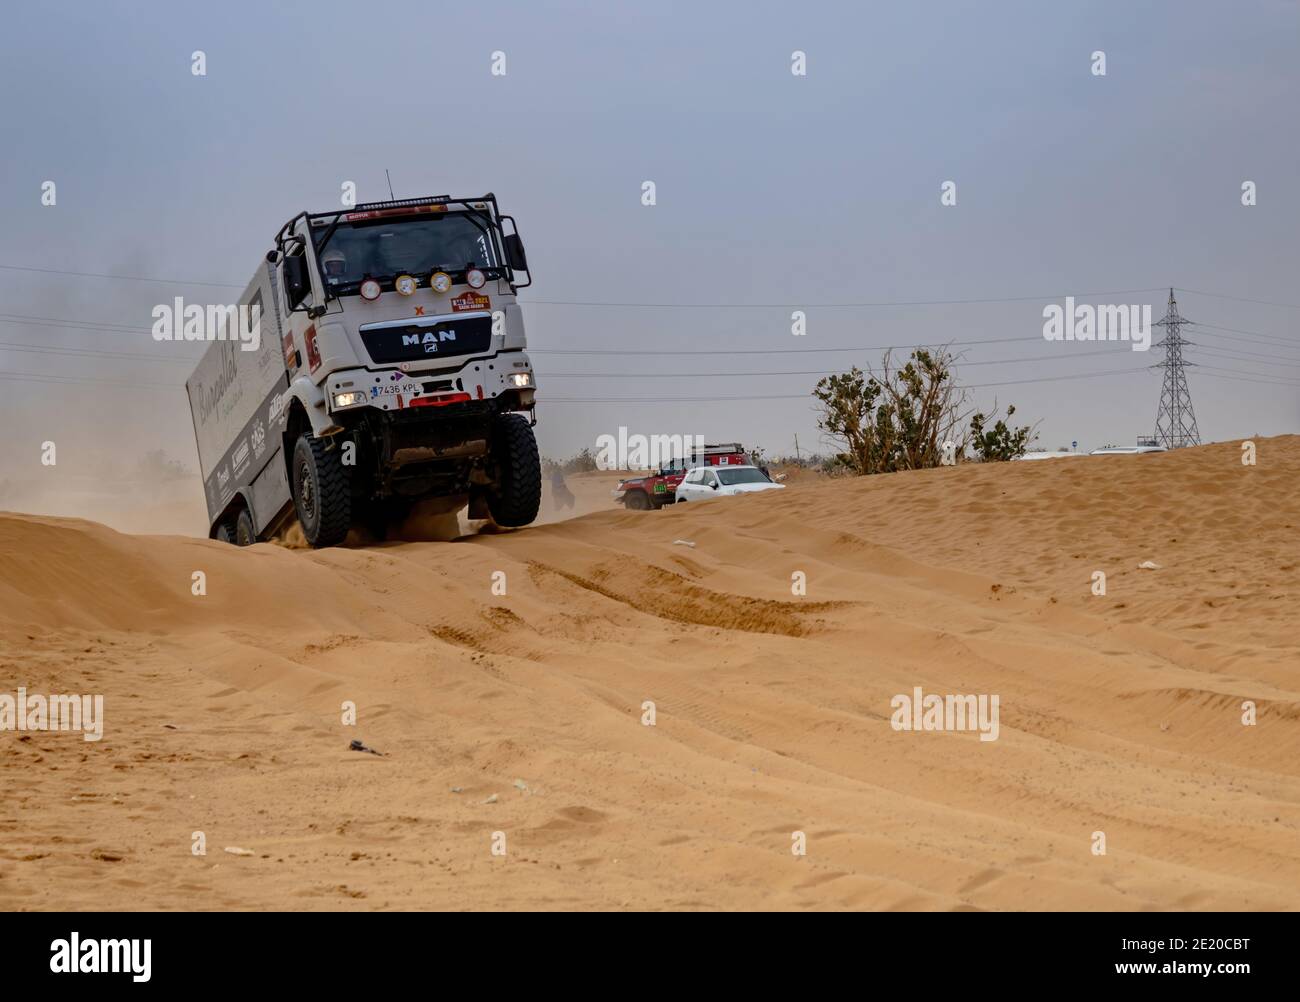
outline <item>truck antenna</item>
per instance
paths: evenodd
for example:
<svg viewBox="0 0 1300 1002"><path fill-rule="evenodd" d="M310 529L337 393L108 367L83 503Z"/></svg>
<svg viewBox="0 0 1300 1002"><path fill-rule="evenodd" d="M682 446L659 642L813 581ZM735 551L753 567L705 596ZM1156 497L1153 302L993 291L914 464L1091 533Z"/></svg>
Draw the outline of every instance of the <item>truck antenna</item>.
<svg viewBox="0 0 1300 1002"><path fill-rule="evenodd" d="M395 200L395 195L394 197L391 181L391 177L388 169L385 169L386 178L387 180L390 193L390 200Z"/></svg>

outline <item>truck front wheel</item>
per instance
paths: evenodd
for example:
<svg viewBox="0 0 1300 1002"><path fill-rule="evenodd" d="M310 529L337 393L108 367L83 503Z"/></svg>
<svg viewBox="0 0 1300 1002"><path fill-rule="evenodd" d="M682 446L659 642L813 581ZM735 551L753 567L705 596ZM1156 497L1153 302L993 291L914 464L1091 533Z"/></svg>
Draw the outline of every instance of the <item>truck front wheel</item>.
<svg viewBox="0 0 1300 1002"><path fill-rule="evenodd" d="M532 428L524 418L515 414L501 414L494 419L492 433L492 456L497 472L497 482L487 494L488 508L494 522L501 527L520 527L532 523L538 515L541 498L541 474L539 454Z"/></svg>
<svg viewBox="0 0 1300 1002"><path fill-rule="evenodd" d="M298 519L308 543L317 548L334 546L345 539L351 524L351 494L348 474L342 462L340 449L326 449L326 443L307 432L299 437L294 447L292 471L293 498Z"/></svg>

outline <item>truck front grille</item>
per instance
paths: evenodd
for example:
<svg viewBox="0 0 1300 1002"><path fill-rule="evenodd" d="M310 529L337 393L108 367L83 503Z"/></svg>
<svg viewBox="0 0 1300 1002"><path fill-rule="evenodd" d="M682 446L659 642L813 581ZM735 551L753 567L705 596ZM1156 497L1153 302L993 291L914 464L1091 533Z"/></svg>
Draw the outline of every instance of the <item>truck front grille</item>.
<svg viewBox="0 0 1300 1002"><path fill-rule="evenodd" d="M490 315L443 320L428 324L413 320L409 325L377 327L373 329L360 328L360 336L373 361L378 364L420 360L485 352L490 347L492 338L492 320Z"/></svg>

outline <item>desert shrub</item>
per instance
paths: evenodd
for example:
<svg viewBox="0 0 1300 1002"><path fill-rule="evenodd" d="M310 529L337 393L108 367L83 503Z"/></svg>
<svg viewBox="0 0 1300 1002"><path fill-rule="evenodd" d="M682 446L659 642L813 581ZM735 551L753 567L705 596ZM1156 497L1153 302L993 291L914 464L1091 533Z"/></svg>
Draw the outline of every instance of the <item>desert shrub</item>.
<svg viewBox="0 0 1300 1002"><path fill-rule="evenodd" d="M581 451L562 464L562 469L565 474L591 472L598 469L596 460L590 448L584 447Z"/></svg>
<svg viewBox="0 0 1300 1002"><path fill-rule="evenodd" d="M837 463L860 475L939 466L945 442L953 441L958 454L964 451L965 442L952 439L961 422L965 394L954 385L951 354L946 350L915 349L901 367L893 364L891 352L884 354L880 374L855 367L848 372L821 378L812 394L820 403L818 426L839 449Z"/></svg>
<svg viewBox="0 0 1300 1002"><path fill-rule="evenodd" d="M1036 436L1030 426L1015 428L1008 426L1005 419L997 418L995 406L994 412L987 417L982 413L973 414L970 425L971 441L976 460L980 462L1008 461L1025 454L1027 447ZM1006 416L1008 420L1015 412L1015 406L1008 405Z"/></svg>
<svg viewBox="0 0 1300 1002"><path fill-rule="evenodd" d="M902 366L895 365L889 351L884 355L879 373L854 367L851 371L822 378L812 392L819 405L818 426L839 451L821 467L831 476L848 472L859 475L933 467L943 464L945 452L950 450L953 461L967 461L967 448L973 446L976 461L1004 461L1023 454L1036 435L1031 427L1012 428L997 415L996 403L992 414L969 414L966 392L956 385L953 370L955 358L946 348L933 351L917 348ZM1007 419L1014 413L1014 407L1007 407Z"/></svg>

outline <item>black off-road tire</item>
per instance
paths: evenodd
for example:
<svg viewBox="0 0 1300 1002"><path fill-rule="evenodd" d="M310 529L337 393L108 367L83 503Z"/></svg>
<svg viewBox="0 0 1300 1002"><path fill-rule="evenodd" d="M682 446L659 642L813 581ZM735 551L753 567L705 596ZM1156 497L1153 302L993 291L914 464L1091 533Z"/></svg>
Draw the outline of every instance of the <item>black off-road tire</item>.
<svg viewBox="0 0 1300 1002"><path fill-rule="evenodd" d="M502 527L521 527L532 523L537 517L541 503L542 483L539 453L532 428L526 419L517 414L503 414L493 418L491 455L497 470L497 481L487 495L488 508L494 523Z"/></svg>
<svg viewBox="0 0 1300 1002"><path fill-rule="evenodd" d="M292 462L292 489L296 513L307 542L315 548L334 546L344 541L351 526L351 487L348 472L342 462L342 449L326 449L326 443L305 431L295 443Z"/></svg>
<svg viewBox="0 0 1300 1002"><path fill-rule="evenodd" d="M251 514L247 508L241 508L236 520L234 532L234 542L240 547L252 545L258 541Z"/></svg>
<svg viewBox="0 0 1300 1002"><path fill-rule="evenodd" d="M648 496L644 491L638 490L625 492L624 499L624 507L630 510L650 510L653 506Z"/></svg>
<svg viewBox="0 0 1300 1002"><path fill-rule="evenodd" d="M234 530L232 525L228 520L219 524L216 529L215 540L233 545L235 542Z"/></svg>

